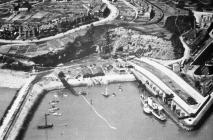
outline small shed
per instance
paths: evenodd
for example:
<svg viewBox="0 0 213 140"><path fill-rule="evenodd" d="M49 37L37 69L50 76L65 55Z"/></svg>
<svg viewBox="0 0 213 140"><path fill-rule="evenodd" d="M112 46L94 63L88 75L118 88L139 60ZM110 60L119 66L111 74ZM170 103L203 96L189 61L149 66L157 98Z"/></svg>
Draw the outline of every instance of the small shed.
<svg viewBox="0 0 213 140"><path fill-rule="evenodd" d="M93 71L93 76L104 76L105 75L102 68L100 67L95 67L91 70Z"/></svg>
<svg viewBox="0 0 213 140"><path fill-rule="evenodd" d="M83 78L88 78L93 76L92 71L87 67L83 67L81 71L82 73Z"/></svg>

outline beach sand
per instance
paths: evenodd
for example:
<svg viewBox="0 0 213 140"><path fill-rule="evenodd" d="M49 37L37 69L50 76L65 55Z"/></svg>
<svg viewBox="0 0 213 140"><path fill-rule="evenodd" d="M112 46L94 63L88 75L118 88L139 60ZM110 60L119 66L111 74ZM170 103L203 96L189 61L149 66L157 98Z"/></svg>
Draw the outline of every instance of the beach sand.
<svg viewBox="0 0 213 140"><path fill-rule="evenodd" d="M28 74L23 72L17 72L9 70L0 70L0 87L16 88L20 88L26 81L28 77L29 78Z"/></svg>

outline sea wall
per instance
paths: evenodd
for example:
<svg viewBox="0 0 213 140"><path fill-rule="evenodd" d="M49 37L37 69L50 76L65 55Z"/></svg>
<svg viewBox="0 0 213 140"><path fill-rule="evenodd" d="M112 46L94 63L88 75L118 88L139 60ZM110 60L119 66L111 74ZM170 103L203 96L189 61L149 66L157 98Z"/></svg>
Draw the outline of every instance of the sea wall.
<svg viewBox="0 0 213 140"><path fill-rule="evenodd" d="M3 138L7 137L7 133L11 130L11 126L15 119L17 119L16 117L17 113L19 113L21 107L25 99L27 94L29 91L31 84L31 83L35 78L37 76L33 76L29 78L26 83L20 90L17 96L17 97L14 102L7 114L3 121L1 126L0 129L0 139L5 139Z"/></svg>

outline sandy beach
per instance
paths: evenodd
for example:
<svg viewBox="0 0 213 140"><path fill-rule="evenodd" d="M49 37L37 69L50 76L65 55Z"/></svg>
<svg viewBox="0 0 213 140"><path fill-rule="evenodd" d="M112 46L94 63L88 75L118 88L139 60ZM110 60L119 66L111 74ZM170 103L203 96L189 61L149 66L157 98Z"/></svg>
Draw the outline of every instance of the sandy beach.
<svg viewBox="0 0 213 140"><path fill-rule="evenodd" d="M17 72L9 70L2 70L1 68L0 73L0 87L16 88L20 88L26 81L27 78L29 78L28 74L23 72Z"/></svg>

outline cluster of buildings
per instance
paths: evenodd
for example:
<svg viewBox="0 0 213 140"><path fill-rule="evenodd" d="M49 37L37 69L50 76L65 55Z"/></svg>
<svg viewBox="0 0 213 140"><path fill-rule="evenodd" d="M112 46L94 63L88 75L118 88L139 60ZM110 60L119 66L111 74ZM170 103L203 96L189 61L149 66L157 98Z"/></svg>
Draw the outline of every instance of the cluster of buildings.
<svg viewBox="0 0 213 140"><path fill-rule="evenodd" d="M46 37L55 35L58 33L64 32L71 29L84 24L88 24L95 21L99 20L100 17L105 17L108 13L106 4L100 4L95 7L92 8L94 9L90 9L88 13L78 13L67 16L67 15L62 16L64 15L57 16L54 18L48 20L40 21L37 19L44 19L47 15L47 18L49 14L47 12L43 12L41 11L31 16L31 19L28 19L28 15L33 14L29 11L31 7L31 5L26 1L21 1L19 0L14 2L14 15L17 15L13 20L5 22L0 25L0 38L3 39L9 40L20 39L20 40L33 39L37 38L38 39ZM26 22L25 22L21 20L24 18L26 18L26 20L31 20ZM18 15L16 14L20 13L21 12L25 12L25 13ZM17 18L19 17L22 18L22 19ZM65 2L64 0L62 1Z"/></svg>
<svg viewBox="0 0 213 140"><path fill-rule="evenodd" d="M213 21L213 12L205 12L193 11L193 13L196 19L196 22L198 26L199 27L203 29L208 29Z"/></svg>
<svg viewBox="0 0 213 140"><path fill-rule="evenodd" d="M96 66L92 65L91 67L84 66L81 70L81 74L83 78L87 78L99 76L104 76L105 74L103 70L100 66Z"/></svg>
<svg viewBox="0 0 213 140"><path fill-rule="evenodd" d="M184 40L189 47L190 47L191 57L185 64L186 65L190 67L185 71L190 71L193 73L193 77L197 82L195 83L198 83L197 86L203 95L207 95L207 94L212 92L213 90L213 80L212 82L213 76L213 33L213 12L207 12L193 11L194 16L196 20L195 20L197 27L187 32L183 35Z"/></svg>
<svg viewBox="0 0 213 140"><path fill-rule="evenodd" d="M0 38L3 39L16 39L17 38L19 34L18 33L18 27L16 26L13 25L15 24L3 24L0 29Z"/></svg>
<svg viewBox="0 0 213 140"><path fill-rule="evenodd" d="M26 0L17 0L13 2L13 12L17 12L30 11L32 7L32 5Z"/></svg>
<svg viewBox="0 0 213 140"><path fill-rule="evenodd" d="M155 95L164 106L165 107L168 114L171 114L171 116L178 124L181 123L180 126L185 126L188 128L196 126L201 118L202 114L205 110L205 107L203 110L203 106L207 104L209 105L210 101L208 100L212 100L210 96L203 96L193 88L189 85L182 79L174 73L174 72L155 62L147 59L141 60L137 59L133 59L127 63L131 64L134 68L132 71L135 76L137 80L141 81L141 85L146 87L151 93ZM152 67L155 65L157 67Z"/></svg>
<svg viewBox="0 0 213 140"><path fill-rule="evenodd" d="M140 18L143 18L143 20L150 20L152 12L153 12L153 6L145 1L144 0L140 1L142 0L132 0L129 2L138 8L138 13Z"/></svg>

